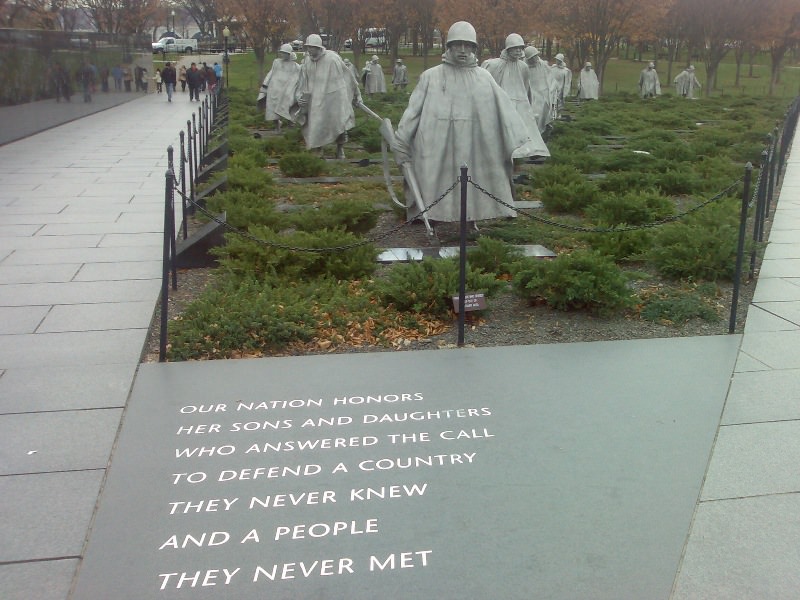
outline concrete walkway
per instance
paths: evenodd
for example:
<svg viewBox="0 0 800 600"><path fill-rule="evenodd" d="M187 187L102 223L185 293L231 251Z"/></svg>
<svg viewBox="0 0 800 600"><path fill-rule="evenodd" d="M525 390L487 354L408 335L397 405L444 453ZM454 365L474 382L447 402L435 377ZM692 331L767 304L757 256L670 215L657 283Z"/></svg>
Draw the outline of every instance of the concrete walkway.
<svg viewBox="0 0 800 600"><path fill-rule="evenodd" d="M119 424L137 368L160 287L166 147L178 143L178 133L199 105L180 92L171 104L164 94L146 96L0 147L0 446L0 598L42 600L66 598L79 561ZM29 110L28 130L35 131L40 120ZM4 130L11 114L0 110Z"/></svg>
<svg viewBox="0 0 800 600"><path fill-rule="evenodd" d="M167 144L177 144L178 133L197 106L180 94L171 105L164 96L150 95L0 147L0 499L0 596L5 600L63 600L70 597L74 577L85 551L85 545L159 291L164 179ZM786 599L797 597L800 586L800 307L800 154L790 157L771 232L770 241L734 369L730 376L730 389L716 430L716 439L671 594L674 599L723 598ZM692 340L684 341L686 352L693 352Z"/></svg>

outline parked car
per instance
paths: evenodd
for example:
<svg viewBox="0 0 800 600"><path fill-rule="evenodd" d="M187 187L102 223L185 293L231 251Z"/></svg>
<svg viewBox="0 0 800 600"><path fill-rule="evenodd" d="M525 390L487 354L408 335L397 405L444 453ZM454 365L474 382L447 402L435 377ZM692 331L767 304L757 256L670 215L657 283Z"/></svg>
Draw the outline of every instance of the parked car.
<svg viewBox="0 0 800 600"><path fill-rule="evenodd" d="M374 37L366 38L365 47L368 49L375 49L383 47L383 42L378 38Z"/></svg>
<svg viewBox="0 0 800 600"><path fill-rule="evenodd" d="M167 37L152 43L152 53L159 53L180 52L190 54L197 51L198 47L197 40L192 38L179 38Z"/></svg>
<svg viewBox="0 0 800 600"><path fill-rule="evenodd" d="M303 50L304 46L304 41L299 39L297 39L293 41L292 40L291 45L293 50L295 51L299 51Z"/></svg>
<svg viewBox="0 0 800 600"><path fill-rule="evenodd" d="M352 47L352 39L349 38L345 40L344 44L344 48L347 49L351 49Z"/></svg>

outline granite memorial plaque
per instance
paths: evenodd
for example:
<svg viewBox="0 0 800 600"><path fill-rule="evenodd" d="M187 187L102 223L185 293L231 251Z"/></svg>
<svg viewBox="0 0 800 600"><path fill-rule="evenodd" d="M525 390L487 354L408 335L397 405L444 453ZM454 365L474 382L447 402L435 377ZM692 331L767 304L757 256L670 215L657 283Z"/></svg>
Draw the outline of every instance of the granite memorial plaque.
<svg viewBox="0 0 800 600"><path fill-rule="evenodd" d="M696 502L736 354L737 336L692 339L362 354L143 365L134 388L74 594L74 600L208 599L396 599L667 598Z"/></svg>

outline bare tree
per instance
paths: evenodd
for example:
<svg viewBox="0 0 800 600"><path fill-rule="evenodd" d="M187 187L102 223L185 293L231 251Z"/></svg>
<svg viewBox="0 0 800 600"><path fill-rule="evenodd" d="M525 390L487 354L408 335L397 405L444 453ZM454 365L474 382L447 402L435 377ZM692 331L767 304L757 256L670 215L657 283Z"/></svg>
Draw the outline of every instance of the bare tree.
<svg viewBox="0 0 800 600"><path fill-rule="evenodd" d="M162 8L157 0L81 0L81 7L93 21L98 32L104 33L127 34L139 34L144 32Z"/></svg>
<svg viewBox="0 0 800 600"><path fill-rule="evenodd" d="M266 51L271 47L273 40L279 41L285 38L292 25L293 11L289 3L268 2L264 0L220 0L217 7L223 14L224 20L236 34L244 37L248 45L253 48L260 71L259 81L263 77Z"/></svg>
<svg viewBox="0 0 800 600"><path fill-rule="evenodd" d="M219 15L216 0L176 0L176 5L180 7L194 20L201 32L209 34L216 34L217 30L216 25L219 21Z"/></svg>
<svg viewBox="0 0 800 600"><path fill-rule="evenodd" d="M767 0L767 18L764 24L763 35L765 40L768 40L771 59L771 72L769 94L773 95L779 80L782 64L786 54L790 49L795 48L800 44L800 6L796 0Z"/></svg>
<svg viewBox="0 0 800 600"><path fill-rule="evenodd" d="M586 51L593 57L595 70L600 81L601 91L606 65L621 41L628 36L638 21L641 22L654 0L544 0L541 6L544 18L562 38L573 41L582 40L586 43Z"/></svg>

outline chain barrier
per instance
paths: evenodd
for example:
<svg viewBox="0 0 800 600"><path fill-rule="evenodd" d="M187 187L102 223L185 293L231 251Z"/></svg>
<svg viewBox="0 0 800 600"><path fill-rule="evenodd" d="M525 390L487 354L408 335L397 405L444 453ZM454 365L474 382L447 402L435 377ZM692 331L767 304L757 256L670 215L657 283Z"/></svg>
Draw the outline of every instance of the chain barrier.
<svg viewBox="0 0 800 600"><path fill-rule="evenodd" d="M173 189L183 199L205 216L228 231L257 244L280 249L292 251L311 252L320 253L351 250L374 243L391 235L420 218L439 203L459 185L460 180L456 179L452 185L446 190L433 202L417 215L377 236L366 238L358 242L340 246L320 248L312 248L292 246L269 241L254 235L220 220L209 211L176 188Z"/></svg>
<svg viewBox="0 0 800 600"><path fill-rule="evenodd" d="M679 220L697 211L727 195L743 181L742 177L733 183L713 197L686 211L677 215L672 215L657 221L640 225L632 226L605 228L595 228L583 227L555 221L529 213L524 210L511 205L498 198L475 182L472 178L468 177L469 183L478 190L496 202L510 209L531 219L555 227L585 233L617 233L654 228L670 222Z"/></svg>

